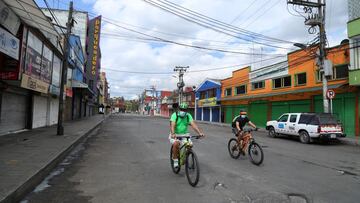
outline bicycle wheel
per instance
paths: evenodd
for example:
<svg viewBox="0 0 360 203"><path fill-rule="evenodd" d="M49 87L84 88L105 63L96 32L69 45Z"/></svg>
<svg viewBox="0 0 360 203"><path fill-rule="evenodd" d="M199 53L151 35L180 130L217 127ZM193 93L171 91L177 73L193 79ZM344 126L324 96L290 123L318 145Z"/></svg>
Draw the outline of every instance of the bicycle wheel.
<svg viewBox="0 0 360 203"><path fill-rule="evenodd" d="M179 164L177 168L174 167L174 162L172 158L173 153L172 148L174 146L171 146L170 151L170 163L172 170L175 174L178 174L181 168L180 162L179 160ZM180 159L180 156L178 156L178 159Z"/></svg>
<svg viewBox="0 0 360 203"><path fill-rule="evenodd" d="M235 159L239 158L239 157L241 153L240 152L240 148L239 150L237 139L233 138L231 138L228 143L228 150L231 157Z"/></svg>
<svg viewBox="0 0 360 203"><path fill-rule="evenodd" d="M264 156L262 149L259 144L258 144L255 142L251 142L249 146L249 147L248 151L251 162L256 165L260 165L263 162Z"/></svg>
<svg viewBox="0 0 360 203"><path fill-rule="evenodd" d="M197 157L195 153L190 149L187 151L185 165L185 170L186 176L190 185L194 187L196 186L199 180L200 174L200 170Z"/></svg>

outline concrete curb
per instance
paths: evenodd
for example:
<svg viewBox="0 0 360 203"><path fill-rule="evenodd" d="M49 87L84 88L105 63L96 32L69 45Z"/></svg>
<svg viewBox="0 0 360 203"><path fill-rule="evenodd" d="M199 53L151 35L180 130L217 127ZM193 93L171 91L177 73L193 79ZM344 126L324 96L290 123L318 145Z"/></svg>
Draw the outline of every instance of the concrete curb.
<svg viewBox="0 0 360 203"><path fill-rule="evenodd" d="M89 135L105 121L108 117L103 118L103 119L96 123L96 125L80 136L68 147L58 154L53 160L48 163L35 174L25 182L21 185L13 192L2 200L0 200L0 203L6 203L17 202L21 200L29 193L34 190L36 186L40 184L49 174L69 153L82 141Z"/></svg>
<svg viewBox="0 0 360 203"><path fill-rule="evenodd" d="M357 146L360 146L359 140L355 139L344 138L339 140L342 144Z"/></svg>

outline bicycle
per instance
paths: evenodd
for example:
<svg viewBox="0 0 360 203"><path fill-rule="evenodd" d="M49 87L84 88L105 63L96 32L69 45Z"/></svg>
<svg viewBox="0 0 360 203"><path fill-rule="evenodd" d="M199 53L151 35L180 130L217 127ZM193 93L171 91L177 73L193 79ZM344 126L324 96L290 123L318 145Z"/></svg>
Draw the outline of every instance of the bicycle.
<svg viewBox="0 0 360 203"><path fill-rule="evenodd" d="M250 159L251 162L256 165L260 165L263 161L264 157L263 151L260 145L256 142L251 133L253 131L257 131L257 129L252 129L248 128L250 129L243 130L244 135L242 139L242 147L241 145L237 138L231 138L228 143L228 149L229 153L232 158L237 159L240 157L241 153L241 148L242 148L244 153L246 150L247 149Z"/></svg>
<svg viewBox="0 0 360 203"><path fill-rule="evenodd" d="M182 145L179 150L179 166L175 168L174 165L172 157L173 153L172 148L174 146L171 146L170 153L170 161L171 167L174 173L178 174L180 170L182 165L185 165L185 171L187 179L190 185L194 187L196 186L199 180L200 176L200 170L197 156L193 150L193 145L190 141L191 138L195 138L199 140L200 136L193 136L189 135L191 136L187 136L175 137L180 140L185 139L187 140L182 144ZM194 178L193 176L194 173Z"/></svg>

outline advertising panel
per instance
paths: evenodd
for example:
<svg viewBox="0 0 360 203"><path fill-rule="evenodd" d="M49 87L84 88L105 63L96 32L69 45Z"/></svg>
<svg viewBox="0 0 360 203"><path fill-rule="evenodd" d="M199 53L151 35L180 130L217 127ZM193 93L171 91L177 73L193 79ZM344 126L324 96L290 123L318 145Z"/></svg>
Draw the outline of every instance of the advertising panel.
<svg viewBox="0 0 360 203"><path fill-rule="evenodd" d="M25 74L30 75L36 79L40 79L41 73L41 57L43 43L34 35L30 32L28 34L28 40L26 56L25 61L25 65L24 70L25 68Z"/></svg>
<svg viewBox="0 0 360 203"><path fill-rule="evenodd" d="M215 97L210 98L201 100L199 100L199 107L207 107L216 106L217 104L217 98Z"/></svg>
<svg viewBox="0 0 360 203"><path fill-rule="evenodd" d="M4 26L7 29L14 35L16 35L20 26L21 23L20 20L14 12L8 7L5 4L2 0L0 0L0 24Z"/></svg>
<svg viewBox="0 0 360 203"><path fill-rule="evenodd" d="M52 56L53 54L51 50L46 46L44 46L43 49L42 60L41 65L41 69L40 76L41 80L42 80L47 83L50 83L51 79L52 69Z"/></svg>
<svg viewBox="0 0 360 203"><path fill-rule="evenodd" d="M19 59L20 40L4 29L0 27L0 51L5 54L17 60Z"/></svg>

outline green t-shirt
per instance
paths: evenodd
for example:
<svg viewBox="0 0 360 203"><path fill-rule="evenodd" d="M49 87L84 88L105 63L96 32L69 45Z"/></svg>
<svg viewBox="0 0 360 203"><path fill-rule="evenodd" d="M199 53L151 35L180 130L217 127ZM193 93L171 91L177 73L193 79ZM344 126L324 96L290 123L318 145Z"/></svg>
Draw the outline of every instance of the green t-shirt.
<svg viewBox="0 0 360 203"><path fill-rule="evenodd" d="M178 117L178 119L175 128L175 134L184 134L188 133L188 126L193 120L191 114L187 113L187 116L183 117L183 118L179 116L176 116L176 112L172 114L170 120L172 122L176 122L176 117Z"/></svg>

